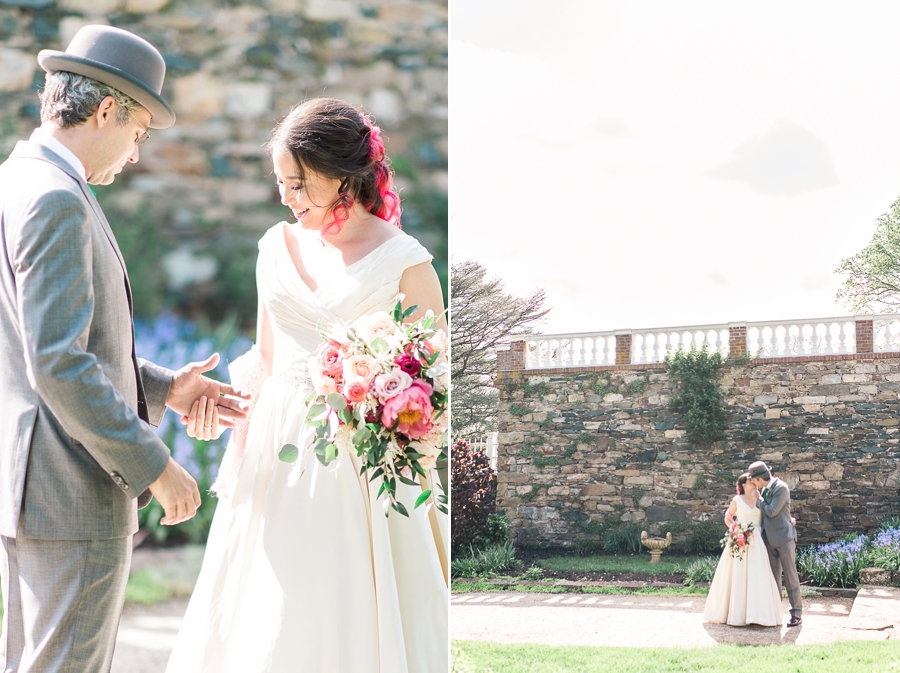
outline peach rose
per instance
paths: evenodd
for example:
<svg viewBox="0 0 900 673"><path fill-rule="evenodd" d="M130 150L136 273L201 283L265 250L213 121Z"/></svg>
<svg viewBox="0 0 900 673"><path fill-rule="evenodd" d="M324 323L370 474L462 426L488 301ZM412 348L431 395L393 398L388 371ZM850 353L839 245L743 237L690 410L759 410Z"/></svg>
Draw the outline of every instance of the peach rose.
<svg viewBox="0 0 900 673"><path fill-rule="evenodd" d="M382 415L382 423L389 428L396 426L396 430L411 439L419 439L431 432L433 407L430 398L433 391L431 385L418 378L410 384L407 388L389 398L384 404Z"/></svg>

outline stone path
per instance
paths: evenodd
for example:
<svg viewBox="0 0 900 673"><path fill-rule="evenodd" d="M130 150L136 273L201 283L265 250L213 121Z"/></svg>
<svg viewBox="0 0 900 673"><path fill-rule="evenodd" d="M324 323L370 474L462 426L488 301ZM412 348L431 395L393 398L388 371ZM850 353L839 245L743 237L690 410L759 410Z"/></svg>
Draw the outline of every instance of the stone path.
<svg viewBox="0 0 900 673"><path fill-rule="evenodd" d="M451 631L453 640L486 640L503 643L538 643L554 645L616 646L639 647L710 647L719 644L798 644L827 643L844 640L885 640L900 632L900 614L896 614L896 620L889 627L878 629L860 629L861 619L851 620L852 598L804 598L803 626L795 628L737 627L704 623L702 613L706 597L682 597L637 595L535 594L505 592L454 594L451 603ZM785 602L785 623L789 605ZM882 595L876 600L890 600Z"/></svg>
<svg viewBox="0 0 900 673"><path fill-rule="evenodd" d="M187 606L187 598L182 598L150 607L140 606L129 606L124 612L118 633L116 650L111 673L164 673L167 662Z"/></svg>

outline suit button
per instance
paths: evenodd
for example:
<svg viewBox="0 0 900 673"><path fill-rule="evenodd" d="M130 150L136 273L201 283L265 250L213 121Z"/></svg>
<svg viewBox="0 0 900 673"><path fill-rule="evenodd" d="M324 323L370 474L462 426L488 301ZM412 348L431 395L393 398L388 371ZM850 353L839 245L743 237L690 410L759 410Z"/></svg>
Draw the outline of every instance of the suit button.
<svg viewBox="0 0 900 673"><path fill-rule="evenodd" d="M128 490L129 486L124 480L116 471L110 473L110 475L113 480L120 488L124 490Z"/></svg>

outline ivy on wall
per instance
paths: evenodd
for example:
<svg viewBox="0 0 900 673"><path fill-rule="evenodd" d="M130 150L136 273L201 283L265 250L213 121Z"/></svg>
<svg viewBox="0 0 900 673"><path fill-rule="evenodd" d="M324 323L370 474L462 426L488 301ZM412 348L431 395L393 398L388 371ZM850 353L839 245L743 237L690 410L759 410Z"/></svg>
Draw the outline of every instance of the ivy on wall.
<svg viewBox="0 0 900 673"><path fill-rule="evenodd" d="M665 362L670 380L674 385L674 393L670 399L669 408L682 416L688 442L693 445L706 445L725 439L725 419L726 413L718 384L720 371L726 364L726 360L720 352L710 353L706 347L700 350L678 351L666 357Z"/></svg>

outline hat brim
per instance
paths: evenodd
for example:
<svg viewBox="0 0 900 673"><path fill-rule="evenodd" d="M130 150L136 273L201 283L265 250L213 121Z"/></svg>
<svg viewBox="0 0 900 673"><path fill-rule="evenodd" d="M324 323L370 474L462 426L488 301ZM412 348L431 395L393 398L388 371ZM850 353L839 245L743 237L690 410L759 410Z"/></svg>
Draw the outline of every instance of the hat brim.
<svg viewBox="0 0 900 673"><path fill-rule="evenodd" d="M71 55L56 50L41 50L38 55L38 64L47 72L67 71L92 78L114 88L131 97L147 109L152 117L149 127L155 129L167 129L175 123L175 113L168 103L157 93L142 82L120 69L89 59Z"/></svg>

